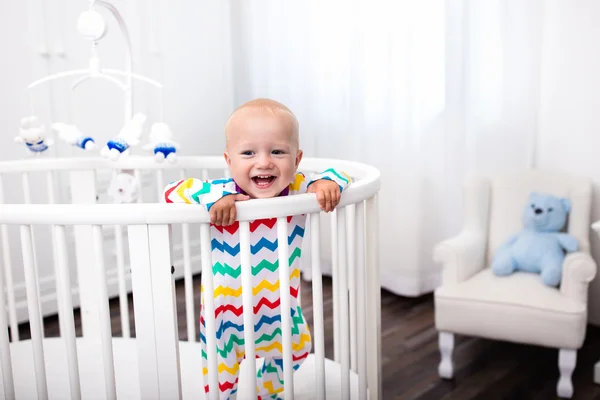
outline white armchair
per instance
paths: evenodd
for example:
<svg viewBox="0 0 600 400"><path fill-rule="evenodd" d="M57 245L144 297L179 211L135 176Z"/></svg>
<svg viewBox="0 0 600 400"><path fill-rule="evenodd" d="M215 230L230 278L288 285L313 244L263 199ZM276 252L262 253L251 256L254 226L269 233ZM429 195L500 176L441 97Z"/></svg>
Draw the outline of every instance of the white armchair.
<svg viewBox="0 0 600 400"><path fill-rule="evenodd" d="M573 393L571 377L575 367L577 350L582 346L585 337L587 321L588 284L596 275L596 265L590 254L589 238L592 184L588 178L559 173L524 170L492 176L467 179L464 192L465 222L462 231L455 237L439 243L434 250L434 260L443 264L443 284L434 291L435 323L438 331L441 357L439 373L442 378L451 379L453 375L452 354L455 334L543 346L559 349L558 361L560 376L557 386L557 395L570 399ZM567 231L578 239L580 251L568 255L564 260L562 280L559 289L545 286L538 274L518 272L506 277L495 276L489 267L496 250L508 236L522 229L521 217L524 204L531 191L550 193L571 199L572 207L567 224Z"/></svg>

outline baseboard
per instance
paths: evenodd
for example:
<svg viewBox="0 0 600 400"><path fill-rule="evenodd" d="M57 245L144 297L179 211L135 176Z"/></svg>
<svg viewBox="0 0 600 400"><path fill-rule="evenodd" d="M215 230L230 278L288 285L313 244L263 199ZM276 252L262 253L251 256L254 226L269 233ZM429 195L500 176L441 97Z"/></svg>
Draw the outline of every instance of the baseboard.
<svg viewBox="0 0 600 400"><path fill-rule="evenodd" d="M411 277L403 276L398 273L393 273L393 271L385 271L380 274L382 288L383 288L399 296L416 297L433 292L441 283L442 276L440 272L433 272L416 277Z"/></svg>
<svg viewBox="0 0 600 400"><path fill-rule="evenodd" d="M400 275L399 271L391 271L384 270L380 275L381 287L399 296L416 297L432 292L441 284L442 276L441 272L431 272L418 277L409 277ZM305 282L312 282L312 275L310 265L301 265L302 277ZM321 262L322 276L332 277L332 268L330 263L323 261Z"/></svg>

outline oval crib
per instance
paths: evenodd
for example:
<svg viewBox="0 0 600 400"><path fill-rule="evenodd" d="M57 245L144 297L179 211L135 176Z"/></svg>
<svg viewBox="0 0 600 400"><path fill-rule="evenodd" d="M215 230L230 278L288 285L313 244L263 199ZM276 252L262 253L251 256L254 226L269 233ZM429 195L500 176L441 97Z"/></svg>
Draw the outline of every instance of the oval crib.
<svg viewBox="0 0 600 400"><path fill-rule="evenodd" d="M217 388L214 307L210 295L204 305L208 311L206 320L209 370L208 382L203 382L199 336L199 315L193 294L200 289L193 275L211 269L211 242L208 215L202 208L181 204L160 204L165 184L185 176L205 179L228 175L222 157L181 157L176 164L157 164L152 157L129 156L113 162L100 158L47 158L0 162L0 227L1 241L0 288L4 289L0 302L0 320L0 399L218 399L218 392L204 393L204 384ZM277 218L279 265L290 265L286 216L307 214L302 261L311 271L312 297L312 352L298 370L292 373L291 316L282 313L285 399L381 399L380 342L380 294L377 243L379 171L367 165L344 160L303 159L299 171L310 173L332 167L342 169L352 177L354 183L344 191L340 204L333 214L322 214L313 194L238 203L243 304L245 309L252 307L249 247L250 221L263 218ZM130 171L143 188L136 204L105 204L103 185L120 171ZM237 399L255 399L256 365L253 346L246 346L247 359L241 365ZM332 260L332 296L324 299L321 259L324 254ZM60 334L45 334L44 323L58 313ZM245 342L254 344L252 318L244 318ZM289 276L279 267L280 293L290 293ZM213 292L212 274L203 274L204 291ZM325 322L333 324L333 342L325 343ZM175 278L183 278L184 292L178 294L175 289ZM324 315L324 302L333 302L333 315ZM333 359L325 358L326 345L333 346ZM178 321L176 310L185 308L185 321ZM119 313L112 315L109 301L118 307ZM282 308L290 302L289 296L281 296ZM29 335L21 336L28 326Z"/></svg>

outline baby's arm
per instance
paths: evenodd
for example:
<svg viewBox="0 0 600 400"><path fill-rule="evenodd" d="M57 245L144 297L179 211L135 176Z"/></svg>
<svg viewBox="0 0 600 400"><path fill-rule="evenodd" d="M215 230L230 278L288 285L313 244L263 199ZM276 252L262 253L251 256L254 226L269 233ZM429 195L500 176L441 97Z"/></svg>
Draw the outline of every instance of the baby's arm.
<svg viewBox="0 0 600 400"><path fill-rule="evenodd" d="M351 179L346 173L332 169L327 170L314 176L309 181L302 172L297 174L295 182L290 186L291 190L291 194L315 193L322 209L326 212L333 211L339 202L342 191L350 185Z"/></svg>
<svg viewBox="0 0 600 400"><path fill-rule="evenodd" d="M240 201L247 200L249 197L238 192L235 183L232 179L221 179L205 181L199 179L190 178L170 183L164 190L164 198L167 203L177 203L198 204L203 205L210 214L211 222L216 225L231 225L235 220L236 216L235 201Z"/></svg>
<svg viewBox="0 0 600 400"><path fill-rule="evenodd" d="M351 179L349 175L342 171L338 171L332 168L331 168L313 177L308 184L308 189L314 183L321 180L327 180L335 183L339 186L340 193L351 184Z"/></svg>
<svg viewBox="0 0 600 400"><path fill-rule="evenodd" d="M220 179L204 181L199 179L191 178L186 179L173 182L166 186L164 193L166 203L176 203L199 204L203 205L207 211L210 211L211 206L218 200L227 195L237 193L235 182L231 179Z"/></svg>

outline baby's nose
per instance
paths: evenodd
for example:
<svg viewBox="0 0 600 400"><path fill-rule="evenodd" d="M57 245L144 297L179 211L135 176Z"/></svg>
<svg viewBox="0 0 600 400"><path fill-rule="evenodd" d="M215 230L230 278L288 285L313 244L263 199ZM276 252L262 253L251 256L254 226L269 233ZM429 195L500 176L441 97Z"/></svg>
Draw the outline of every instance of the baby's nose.
<svg viewBox="0 0 600 400"><path fill-rule="evenodd" d="M258 165L262 167L267 167L271 166L272 162L271 158L269 155L265 155L258 158Z"/></svg>

